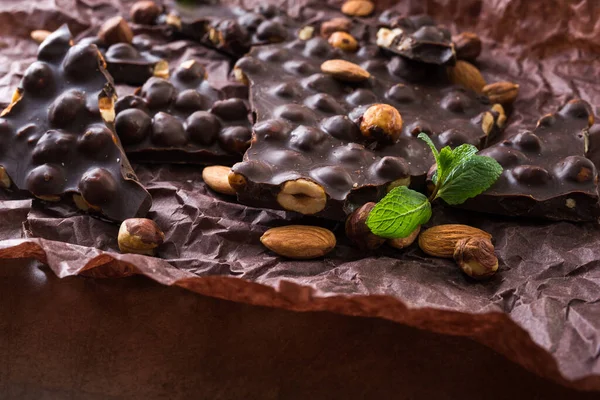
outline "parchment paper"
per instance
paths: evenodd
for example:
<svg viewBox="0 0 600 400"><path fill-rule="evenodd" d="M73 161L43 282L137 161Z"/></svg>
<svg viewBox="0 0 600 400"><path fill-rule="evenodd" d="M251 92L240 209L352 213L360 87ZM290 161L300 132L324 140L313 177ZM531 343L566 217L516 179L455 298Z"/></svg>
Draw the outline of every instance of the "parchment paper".
<svg viewBox="0 0 600 400"><path fill-rule="evenodd" d="M136 166L136 172L153 196L154 205L150 215L164 230L167 238L158 258L118 254L116 244L117 225L79 214L61 206L44 207L37 200L13 199L4 193L0 202L0 258L32 257L48 264L59 277L82 274L101 278L142 274L166 285L177 285L202 294L238 301L298 310L326 310L340 313L384 318L437 332L470 337L489 346L536 373L582 390L600 390L600 228L594 224L555 223L495 217L436 207L430 225L447 222L459 222L477 226L493 234L501 271L490 281L481 284L468 280L451 261L426 257L415 245L403 253L386 247L367 255L349 246L338 223L306 218L280 211L255 209L237 204L233 199L214 194L203 185L200 168L179 166ZM600 4L596 0L531 2L526 0L497 0L422 1L412 0L399 2L398 9L409 13L427 12L455 28L474 30L486 40L479 66L488 80L510 80L522 85L506 134L532 126L538 117L555 109L570 97L579 96L597 107L600 103ZM27 37L31 29L52 29L67 21L75 31L93 30L106 15L128 12L128 4L113 0L0 2L0 101L7 102L24 69L35 57L36 45ZM324 259L300 262L281 259L263 248L258 239L267 228L292 223L318 224L336 231L339 246ZM240 89L228 81L229 60L211 50L187 43L166 45L177 48L170 57L180 59L184 50L211 64L211 80L225 88ZM290 2L286 6L297 14L308 2Z"/></svg>

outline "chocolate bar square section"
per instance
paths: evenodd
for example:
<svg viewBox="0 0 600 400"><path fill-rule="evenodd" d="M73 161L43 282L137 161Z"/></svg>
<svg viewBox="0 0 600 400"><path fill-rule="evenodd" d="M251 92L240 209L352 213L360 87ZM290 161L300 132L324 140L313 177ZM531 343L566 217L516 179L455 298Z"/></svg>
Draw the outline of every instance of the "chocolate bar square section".
<svg viewBox="0 0 600 400"><path fill-rule="evenodd" d="M174 72L170 80L153 77L148 80L136 95L128 95L118 100L115 107L117 113L115 127L127 154L132 160L150 163L182 163L231 165L241 159L243 154L250 145L251 135L251 127L248 108L244 100L236 98L225 99L222 92L213 88L206 80L206 72L203 66L192 60L182 63Z"/></svg>
<svg viewBox="0 0 600 400"><path fill-rule="evenodd" d="M593 221L600 217L600 207L598 203L598 175L594 163L586 157L589 144L589 130L594 120L591 108L586 102L577 99L569 102L556 113L543 116L532 131L524 130L479 153L497 159L504 169L503 174L491 188L479 196L464 203L465 208L497 214L516 216L538 217L556 220Z"/></svg>
<svg viewBox="0 0 600 400"><path fill-rule="evenodd" d="M174 3L169 13L162 16L160 22L170 26L174 34L206 44L237 58L247 53L253 45L259 45L280 42L293 39L301 26L284 12L274 5L260 5L251 10L246 10L240 7L231 7L220 4L200 4L192 6L183 4Z"/></svg>
<svg viewBox="0 0 600 400"><path fill-rule="evenodd" d="M13 102L4 110L0 119L1 142L0 161L2 168L2 186L9 189L27 190L40 199L51 201L73 200L80 209L100 212L110 219L121 220L146 214L151 204L151 197L138 181L113 130L115 93L110 75L106 72L103 58L95 45L85 44L72 45L72 35L65 24L48 37L39 47L37 59L26 71L13 98Z"/></svg>
<svg viewBox="0 0 600 400"><path fill-rule="evenodd" d="M150 77L169 78L169 70L168 63L159 57L153 55L147 51L140 51L131 44L125 43L118 43L110 46L104 54L108 70L116 83L121 83L133 86L143 85Z"/></svg>
<svg viewBox="0 0 600 400"><path fill-rule="evenodd" d="M369 201L379 201L391 185L407 182L410 175L415 185L424 182L424 176L433 163L431 152L417 136L421 132L426 132L439 147L469 143L480 146L501 129L497 126L505 119L502 108L471 92L449 83L445 74L421 64L416 64L400 57L387 57L376 45L364 46L355 53L344 52L329 45L325 39L318 37L309 40L257 47L235 65L238 76L249 81L252 106L256 116L252 146L246 153L243 162L234 166L231 183L238 191L238 200L249 205L286 209L333 219L342 219L357 206ZM374 140L363 135L360 128L366 110L378 103L391 105L400 112L403 124L396 140ZM370 77L360 82L344 82L320 71L322 63L332 59L342 59L360 66L370 73Z"/></svg>
<svg viewBox="0 0 600 400"><path fill-rule="evenodd" d="M379 30L377 34L377 44L389 51L415 61L432 64L443 65L454 65L456 61L456 55L450 31L441 25L437 25L431 17L424 15L405 17L395 17L388 14L382 15L379 20L388 26Z"/></svg>

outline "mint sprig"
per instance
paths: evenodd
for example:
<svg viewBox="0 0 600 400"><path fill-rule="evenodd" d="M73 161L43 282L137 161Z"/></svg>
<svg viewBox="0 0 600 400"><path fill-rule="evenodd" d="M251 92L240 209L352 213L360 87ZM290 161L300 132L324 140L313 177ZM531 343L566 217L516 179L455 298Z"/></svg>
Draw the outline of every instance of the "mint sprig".
<svg viewBox="0 0 600 400"><path fill-rule="evenodd" d="M417 226L425 223L431 218L431 204L425 195L410 189L404 186L400 186L393 189L379 202L369 214L367 221L367 225L373 234L386 238L396 238L409 236Z"/></svg>
<svg viewBox="0 0 600 400"><path fill-rule="evenodd" d="M369 228L375 235L387 238L401 238L409 236L418 226L428 222L431 216L431 202L439 198L451 205L461 204L468 199L476 196L489 189L502 173L502 166L492 158L475 154L479 151L475 146L464 144L452 149L447 146L438 151L431 139L425 133L421 133L417 136L424 141L430 147L436 162L436 170L432 176L432 180L435 186L429 198L420 193L405 187L398 187L389 192L373 209L370 213L366 223Z"/></svg>

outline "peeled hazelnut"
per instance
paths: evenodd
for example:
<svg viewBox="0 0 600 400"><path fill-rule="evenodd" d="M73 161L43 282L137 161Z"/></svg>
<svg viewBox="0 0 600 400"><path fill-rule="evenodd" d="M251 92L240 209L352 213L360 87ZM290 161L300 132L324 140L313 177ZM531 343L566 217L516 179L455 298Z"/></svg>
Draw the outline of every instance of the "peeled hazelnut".
<svg viewBox="0 0 600 400"><path fill-rule="evenodd" d="M415 241L418 236L420 232L421 228L419 225L410 235L404 238L389 239L387 240L387 244L397 249L403 249L410 246Z"/></svg>
<svg viewBox="0 0 600 400"><path fill-rule="evenodd" d="M367 109L363 115L360 125L360 129L363 136L374 139L378 141L388 141L393 143L397 141L401 134L403 123L402 117L395 107L385 104L375 104Z"/></svg>
<svg viewBox="0 0 600 400"><path fill-rule="evenodd" d="M321 24L320 33L322 37L328 38L332 33L340 31L347 32L351 29L352 22L350 19L343 17L338 17L330 20L326 21Z"/></svg>
<svg viewBox="0 0 600 400"><path fill-rule="evenodd" d="M470 32L464 32L458 35L452 37L457 57L459 59L472 62L480 55L482 48L482 44L481 40L477 34Z"/></svg>
<svg viewBox="0 0 600 400"><path fill-rule="evenodd" d="M161 12L160 7L153 1L147 0L138 1L133 4L130 10L130 15L133 22L137 24L149 25L153 24Z"/></svg>
<svg viewBox="0 0 600 400"><path fill-rule="evenodd" d="M331 46L346 51L356 51L358 47L358 43L354 37L348 33L344 32L335 32L329 37L328 41Z"/></svg>
<svg viewBox="0 0 600 400"><path fill-rule="evenodd" d="M345 228L346 236L357 246L362 250L372 250L378 248L384 243L386 239L373 234L366 224L367 219L370 213L376 204L373 202L369 202L357 209L346 218Z"/></svg>
<svg viewBox="0 0 600 400"><path fill-rule="evenodd" d="M453 256L455 261L466 274L471 277L479 280L488 278L495 274L498 269L498 260L494 252L494 246L489 238L473 237L460 239L456 244Z"/></svg>
<svg viewBox="0 0 600 400"><path fill-rule="evenodd" d="M164 241L165 235L154 221L144 218L132 218L124 221L121 225L118 235L118 242L119 248L122 253L129 253L149 255L154 255L157 249Z"/></svg>
<svg viewBox="0 0 600 400"><path fill-rule="evenodd" d="M99 29L98 36L106 45L111 45L117 43L131 43L133 38L133 33L127 22L120 15L107 20Z"/></svg>

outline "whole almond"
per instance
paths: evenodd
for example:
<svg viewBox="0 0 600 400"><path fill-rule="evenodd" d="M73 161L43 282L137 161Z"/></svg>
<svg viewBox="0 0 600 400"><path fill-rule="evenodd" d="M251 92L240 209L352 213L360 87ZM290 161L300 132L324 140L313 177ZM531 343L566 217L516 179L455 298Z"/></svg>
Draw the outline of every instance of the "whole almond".
<svg viewBox="0 0 600 400"><path fill-rule="evenodd" d="M336 246L336 238L332 232L324 228L312 226L294 225L268 229L260 239L262 244L272 251L282 256L295 259L309 259L321 257L331 251Z"/></svg>
<svg viewBox="0 0 600 400"><path fill-rule="evenodd" d="M363 0L349 0L344 3L341 8L342 13L350 16L359 17L365 17L371 14L374 10L374 5L371 1Z"/></svg>
<svg viewBox="0 0 600 400"><path fill-rule="evenodd" d="M321 36L327 38L335 32L347 32L351 29L352 22L350 19L343 17L336 17L322 23L321 25L320 32Z"/></svg>
<svg viewBox="0 0 600 400"><path fill-rule="evenodd" d="M343 81L352 82L358 82L366 80L371 76L366 70L355 64L341 59L332 59L324 62L321 66L321 71L331 75L335 78Z"/></svg>
<svg viewBox="0 0 600 400"><path fill-rule="evenodd" d="M457 242L462 239L474 237L491 239L491 235L484 231L467 225L457 224L446 224L432 227L426 230L419 235L418 245L427 254L435 257L452 258L454 253Z"/></svg>
<svg viewBox="0 0 600 400"><path fill-rule="evenodd" d="M447 70L450 81L456 84L461 85L478 93L481 93L484 86L486 86L486 82L478 68L466 61L462 60L458 60L455 66L449 67Z"/></svg>
<svg viewBox="0 0 600 400"><path fill-rule="evenodd" d="M497 82L484 86L482 90L483 94L488 97L491 103L498 103L504 105L509 105L513 103L516 99L518 95L519 89L519 85L511 82L505 81L500 81L502 82Z"/></svg>
<svg viewBox="0 0 600 400"><path fill-rule="evenodd" d="M473 61L480 55L482 48L482 44L481 40L477 34L470 32L463 32L452 38L455 48L457 58L461 60Z"/></svg>
<svg viewBox="0 0 600 400"><path fill-rule="evenodd" d="M204 168L202 173L202 177L204 181L210 188L216 192L223 194L230 195L235 195L236 193L235 189L230 185L229 180L229 175L231 171L231 168L223 166L208 166Z"/></svg>
<svg viewBox="0 0 600 400"><path fill-rule="evenodd" d="M30 33L30 37L36 42L38 43L42 43L51 33L50 31L44 30L35 30Z"/></svg>

